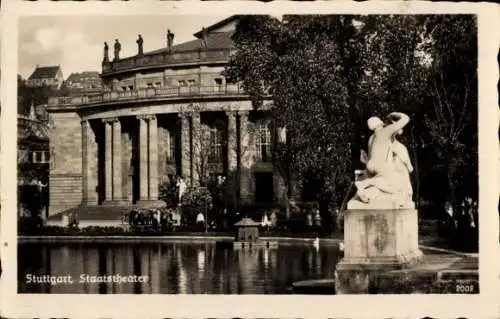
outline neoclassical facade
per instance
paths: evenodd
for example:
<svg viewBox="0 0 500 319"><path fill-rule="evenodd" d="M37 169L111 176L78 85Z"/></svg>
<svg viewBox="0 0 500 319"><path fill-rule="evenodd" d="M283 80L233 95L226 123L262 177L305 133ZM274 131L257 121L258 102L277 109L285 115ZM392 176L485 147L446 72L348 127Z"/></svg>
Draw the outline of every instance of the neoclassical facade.
<svg viewBox="0 0 500 319"><path fill-rule="evenodd" d="M286 196L283 180L272 164L272 146L285 140L284 131L274 125L268 113L269 101L256 110L240 86L227 83L222 73L233 51L231 38L237 19L234 15L195 34L195 40L174 45L174 35L169 29L165 48L143 53L141 37L137 55L124 58L119 57L121 45L115 43L113 57L108 57L110 48L105 47L101 76L104 90L99 95L61 97L49 101L51 166L50 175L50 215L56 214L79 205L109 205L122 206L158 202L160 185L180 175L191 185L197 185L219 175L226 176L230 189L234 190L234 199L240 203L269 203L282 200Z"/></svg>

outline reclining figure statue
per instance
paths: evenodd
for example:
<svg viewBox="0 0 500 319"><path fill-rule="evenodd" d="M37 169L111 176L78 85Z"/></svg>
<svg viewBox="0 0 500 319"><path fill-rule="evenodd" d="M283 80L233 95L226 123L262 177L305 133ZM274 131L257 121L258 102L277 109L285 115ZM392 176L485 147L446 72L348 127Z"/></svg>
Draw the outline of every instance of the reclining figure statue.
<svg viewBox="0 0 500 319"><path fill-rule="evenodd" d="M410 178L410 174L413 170L407 149L402 143L396 140L396 136L402 134L402 129L409 123L409 117L405 114L397 112L393 112L388 117L391 123L385 124L379 117L371 117L367 122L369 129L373 131L368 143L368 152L361 150L361 160L366 166L365 170L360 172L356 172L356 178L355 185L357 189L357 193L353 200L358 202L356 206L390 206L390 208L412 208L413 203L412 198L412 187ZM353 201L350 205L356 204Z"/></svg>

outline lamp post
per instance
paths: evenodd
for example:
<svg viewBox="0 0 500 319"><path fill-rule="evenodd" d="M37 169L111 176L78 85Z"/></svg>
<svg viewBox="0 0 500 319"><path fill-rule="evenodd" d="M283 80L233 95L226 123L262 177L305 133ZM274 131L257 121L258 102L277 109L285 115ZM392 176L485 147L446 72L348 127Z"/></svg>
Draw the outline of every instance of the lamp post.
<svg viewBox="0 0 500 319"><path fill-rule="evenodd" d="M205 222L205 233L209 232L208 231L208 218L207 209L208 205L206 200L205 202L204 208Z"/></svg>

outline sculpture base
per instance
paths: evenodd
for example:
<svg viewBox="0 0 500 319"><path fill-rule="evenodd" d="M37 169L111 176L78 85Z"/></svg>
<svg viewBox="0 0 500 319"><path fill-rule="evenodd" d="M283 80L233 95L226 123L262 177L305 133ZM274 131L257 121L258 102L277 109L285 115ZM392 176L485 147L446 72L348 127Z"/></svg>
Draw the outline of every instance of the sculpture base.
<svg viewBox="0 0 500 319"><path fill-rule="evenodd" d="M423 256L418 247L418 212L414 209L352 209L345 212L344 219L344 257L337 265L335 276L337 293L369 293L371 284L379 274L396 269L408 268L419 262Z"/></svg>
<svg viewBox="0 0 500 319"><path fill-rule="evenodd" d="M376 201L368 203L365 203L360 200L356 198L349 201L347 207L348 210L386 210L391 209L389 210L410 209L415 209L415 205L412 201L391 200L390 197L388 201L386 198L382 198Z"/></svg>

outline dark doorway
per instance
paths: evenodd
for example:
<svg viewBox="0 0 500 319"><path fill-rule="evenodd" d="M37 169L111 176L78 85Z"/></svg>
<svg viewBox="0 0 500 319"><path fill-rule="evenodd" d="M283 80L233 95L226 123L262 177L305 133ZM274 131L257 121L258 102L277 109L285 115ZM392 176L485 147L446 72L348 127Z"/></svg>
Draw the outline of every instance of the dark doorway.
<svg viewBox="0 0 500 319"><path fill-rule="evenodd" d="M105 199L105 139L104 124L100 121L90 122L94 124L95 132L98 149L98 184L97 188L98 198L98 204L101 205Z"/></svg>
<svg viewBox="0 0 500 319"><path fill-rule="evenodd" d="M258 172L254 174L255 182L255 202L266 203L273 202L274 198L274 192L273 173L269 172Z"/></svg>
<svg viewBox="0 0 500 319"><path fill-rule="evenodd" d="M138 128L139 124L135 122L135 125L131 125L131 131L130 129L131 138L132 150L130 166L130 175L132 186L132 202L135 204L139 200L140 196L140 192L139 190L140 186L139 165L140 167L139 138L139 132Z"/></svg>

